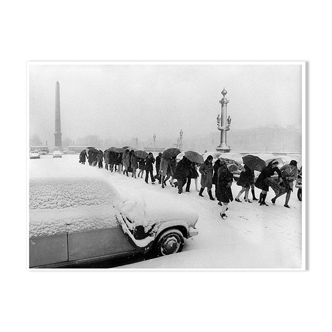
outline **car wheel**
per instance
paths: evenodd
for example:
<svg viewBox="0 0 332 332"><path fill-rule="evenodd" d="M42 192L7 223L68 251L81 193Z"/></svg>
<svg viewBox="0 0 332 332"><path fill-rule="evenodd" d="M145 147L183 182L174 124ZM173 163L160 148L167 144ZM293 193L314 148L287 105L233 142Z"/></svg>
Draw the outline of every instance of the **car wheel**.
<svg viewBox="0 0 332 332"><path fill-rule="evenodd" d="M171 229L166 231L159 237L156 247L156 252L157 256L164 256L176 253L181 251L183 247L184 243L184 239L183 235L180 230L175 229Z"/></svg>
<svg viewBox="0 0 332 332"><path fill-rule="evenodd" d="M300 189L302 188L298 189L297 196L300 201L302 201L302 189Z"/></svg>

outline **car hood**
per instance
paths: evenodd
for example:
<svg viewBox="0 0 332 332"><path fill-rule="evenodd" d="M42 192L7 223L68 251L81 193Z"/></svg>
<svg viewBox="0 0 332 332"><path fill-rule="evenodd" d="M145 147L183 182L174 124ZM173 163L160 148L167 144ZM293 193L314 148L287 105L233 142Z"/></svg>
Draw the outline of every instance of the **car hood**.
<svg viewBox="0 0 332 332"><path fill-rule="evenodd" d="M179 201L167 198L165 202L165 196L157 193L152 196L143 194L139 192L124 193L120 191L123 201L117 206L121 213L137 226L138 225L144 226L166 222L177 222L181 223L185 222L190 227L194 227L195 224L198 218L198 213L190 207Z"/></svg>

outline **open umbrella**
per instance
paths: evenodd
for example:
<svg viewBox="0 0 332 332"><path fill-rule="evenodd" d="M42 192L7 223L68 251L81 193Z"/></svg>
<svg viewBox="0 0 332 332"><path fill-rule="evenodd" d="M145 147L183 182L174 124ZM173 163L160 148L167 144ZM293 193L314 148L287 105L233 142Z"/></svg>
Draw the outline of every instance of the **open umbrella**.
<svg viewBox="0 0 332 332"><path fill-rule="evenodd" d="M148 155L149 154L145 151L143 150L136 150L138 151L134 151L134 153L138 158L142 158L145 159Z"/></svg>
<svg viewBox="0 0 332 332"><path fill-rule="evenodd" d="M116 148L115 147L114 152L121 153L122 153L126 150L125 149L121 148Z"/></svg>
<svg viewBox="0 0 332 332"><path fill-rule="evenodd" d="M177 156L181 151L177 148L169 148L165 150L162 154L162 158L169 159L170 159Z"/></svg>
<svg viewBox="0 0 332 332"><path fill-rule="evenodd" d="M202 164L204 161L203 156L197 152L189 150L184 153L184 156L191 161L198 164Z"/></svg>
<svg viewBox="0 0 332 332"><path fill-rule="evenodd" d="M274 157L276 158L272 158L265 160L266 164L268 164L273 160L274 160L278 161L279 165L278 166L280 167L284 165L284 162L282 158L280 157Z"/></svg>
<svg viewBox="0 0 332 332"><path fill-rule="evenodd" d="M136 149L130 146L125 146L123 147L122 148L122 149L127 150L127 149L131 151L132 150L134 150L135 152Z"/></svg>
<svg viewBox="0 0 332 332"><path fill-rule="evenodd" d="M99 150L95 149L97 148L91 147L86 148L90 151L97 152L99 152Z"/></svg>
<svg viewBox="0 0 332 332"><path fill-rule="evenodd" d="M251 155L247 155L242 157L243 161L244 164L246 165L252 170L260 171L261 172L266 165L265 161L258 157L258 156Z"/></svg>

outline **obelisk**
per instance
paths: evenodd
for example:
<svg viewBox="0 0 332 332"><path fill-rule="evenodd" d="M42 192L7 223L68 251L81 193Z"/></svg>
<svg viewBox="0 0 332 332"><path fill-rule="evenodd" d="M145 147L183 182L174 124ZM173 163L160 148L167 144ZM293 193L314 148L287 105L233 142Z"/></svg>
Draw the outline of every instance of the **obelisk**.
<svg viewBox="0 0 332 332"><path fill-rule="evenodd" d="M60 85L58 81L56 82L55 101L55 139L54 150L58 150L62 151L62 140L61 135L62 137L61 128L60 108Z"/></svg>

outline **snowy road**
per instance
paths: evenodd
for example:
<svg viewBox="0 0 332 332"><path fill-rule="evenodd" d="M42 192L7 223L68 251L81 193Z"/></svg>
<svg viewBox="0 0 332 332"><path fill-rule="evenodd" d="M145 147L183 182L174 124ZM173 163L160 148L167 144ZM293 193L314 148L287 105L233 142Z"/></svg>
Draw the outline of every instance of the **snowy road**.
<svg viewBox="0 0 332 332"><path fill-rule="evenodd" d="M271 202L274 193L270 190L267 199L268 206L259 206L255 201L251 204L243 202L239 203L234 201L230 204L227 220L222 220L219 215L221 208L216 201L211 201L205 191L204 198L198 196L193 181L191 187L191 192L179 195L176 189L168 185L164 189L158 184L146 184L143 179L130 177L100 169L101 172L107 172L111 182L121 193L128 192L154 197L164 201L166 206L171 206L173 198L182 202L185 206L198 212L200 216L197 226L199 230L199 235L186 241L183 252L178 254L139 262L120 267L126 269L144 269L148 268L169 269L175 268L188 269L272 269L302 269L303 255L302 249L303 241L302 230L304 226L302 219L302 202L298 201L295 190L289 202L290 210L284 207L284 195L273 206ZM48 155L38 160L29 160L29 168L54 167L58 163L65 164L69 167L91 167L87 165L78 164L78 155L64 155L62 159L54 159ZM232 188L234 198L240 189L234 181ZM256 196L259 196L259 190L256 189Z"/></svg>

